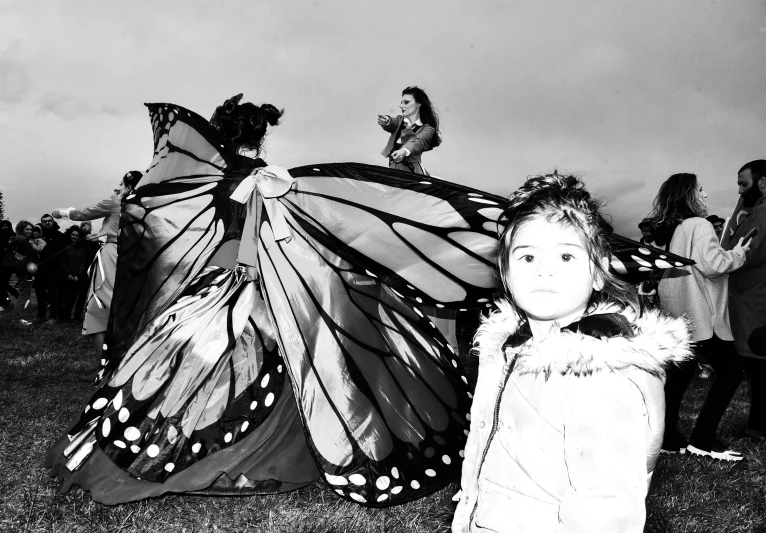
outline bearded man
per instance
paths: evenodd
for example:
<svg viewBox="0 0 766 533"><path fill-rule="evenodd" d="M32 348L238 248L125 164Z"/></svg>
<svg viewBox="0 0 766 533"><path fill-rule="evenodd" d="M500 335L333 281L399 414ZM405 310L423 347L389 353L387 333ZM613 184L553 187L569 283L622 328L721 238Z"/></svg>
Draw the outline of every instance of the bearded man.
<svg viewBox="0 0 766 533"><path fill-rule="evenodd" d="M738 353L742 356L744 365L750 376L751 402L748 424L745 434L752 438L766 438L766 359L759 357L753 350L766 356L766 347L754 342L752 349L748 342L754 331L766 323L766 226L766 160L755 160L743 166L738 173L739 201L723 232L721 245L729 251L740 239L756 228L758 232L752 240L745 264L729 275L729 306L731 327Z"/></svg>

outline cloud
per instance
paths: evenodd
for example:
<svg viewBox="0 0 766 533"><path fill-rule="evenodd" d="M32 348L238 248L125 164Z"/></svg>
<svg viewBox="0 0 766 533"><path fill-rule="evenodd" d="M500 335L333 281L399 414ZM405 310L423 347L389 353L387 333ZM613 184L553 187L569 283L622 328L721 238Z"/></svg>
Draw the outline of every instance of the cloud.
<svg viewBox="0 0 766 533"><path fill-rule="evenodd" d="M10 57L11 48L0 54L0 104L4 104L7 106L12 106L22 101L29 92L31 85L30 79L26 69L21 63L15 60Z"/></svg>

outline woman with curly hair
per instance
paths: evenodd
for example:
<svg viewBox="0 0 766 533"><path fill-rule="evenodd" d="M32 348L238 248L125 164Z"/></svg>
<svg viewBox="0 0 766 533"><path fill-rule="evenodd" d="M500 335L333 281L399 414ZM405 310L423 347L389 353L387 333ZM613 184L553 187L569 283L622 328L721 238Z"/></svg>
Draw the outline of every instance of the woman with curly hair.
<svg viewBox="0 0 766 533"><path fill-rule="evenodd" d="M658 291L662 310L676 317L685 316L691 324L696 353L706 359L715 371L715 378L688 441L677 429L678 415L683 395L693 376L696 364L688 363L670 371L665 387L666 395L665 433L663 450L670 453L691 453L721 460L738 461L743 458L740 453L730 449L717 435L718 425L742 378L743 372L734 344L729 322L728 301L728 274L744 264L750 244L742 240L730 251L724 250L720 245L712 224L707 220L706 195L695 174L681 173L672 175L662 184L656 197L650 219L658 246L666 246L669 252L693 259L697 264L666 270L659 284Z"/></svg>

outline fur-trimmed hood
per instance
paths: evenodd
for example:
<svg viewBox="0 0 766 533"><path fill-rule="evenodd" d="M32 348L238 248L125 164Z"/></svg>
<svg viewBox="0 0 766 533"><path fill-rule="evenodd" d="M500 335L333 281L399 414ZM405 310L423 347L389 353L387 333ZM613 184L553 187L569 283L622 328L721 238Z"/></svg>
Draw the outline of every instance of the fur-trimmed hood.
<svg viewBox="0 0 766 533"><path fill-rule="evenodd" d="M669 317L655 310L645 311L640 318L626 310L621 311L612 305L600 308L590 316L619 312L627 317L632 325L633 336L606 336L599 338L578 332L564 331L553 333L541 342L531 339L517 348L506 348L519 355L513 373L528 374L544 374L548 376L553 373L583 375L603 370L621 370L634 367L657 376L663 375L667 364L676 364L693 357L689 339L689 326L684 319ZM498 355L507 338L518 331L520 324L518 315L507 300L498 300L498 310L483 321L474 338L474 348L481 357Z"/></svg>

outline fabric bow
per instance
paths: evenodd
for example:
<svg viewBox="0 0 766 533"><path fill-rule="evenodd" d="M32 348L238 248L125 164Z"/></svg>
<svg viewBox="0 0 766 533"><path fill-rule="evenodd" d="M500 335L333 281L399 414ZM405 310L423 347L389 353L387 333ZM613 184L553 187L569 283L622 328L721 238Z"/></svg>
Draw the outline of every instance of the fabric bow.
<svg viewBox="0 0 766 533"><path fill-rule="evenodd" d="M255 170L241 182L230 198L239 203L248 204L248 212L243 231L243 237L238 259L240 263L254 266L257 253L255 249L249 250L251 239L244 236L255 236L257 231L256 224L255 210L256 196L253 195L253 190L257 187L265 206L276 242L291 238L290 230L284 215L279 206L278 198L287 194L295 181L286 169L278 166L270 165ZM253 242L253 247L258 246Z"/></svg>

